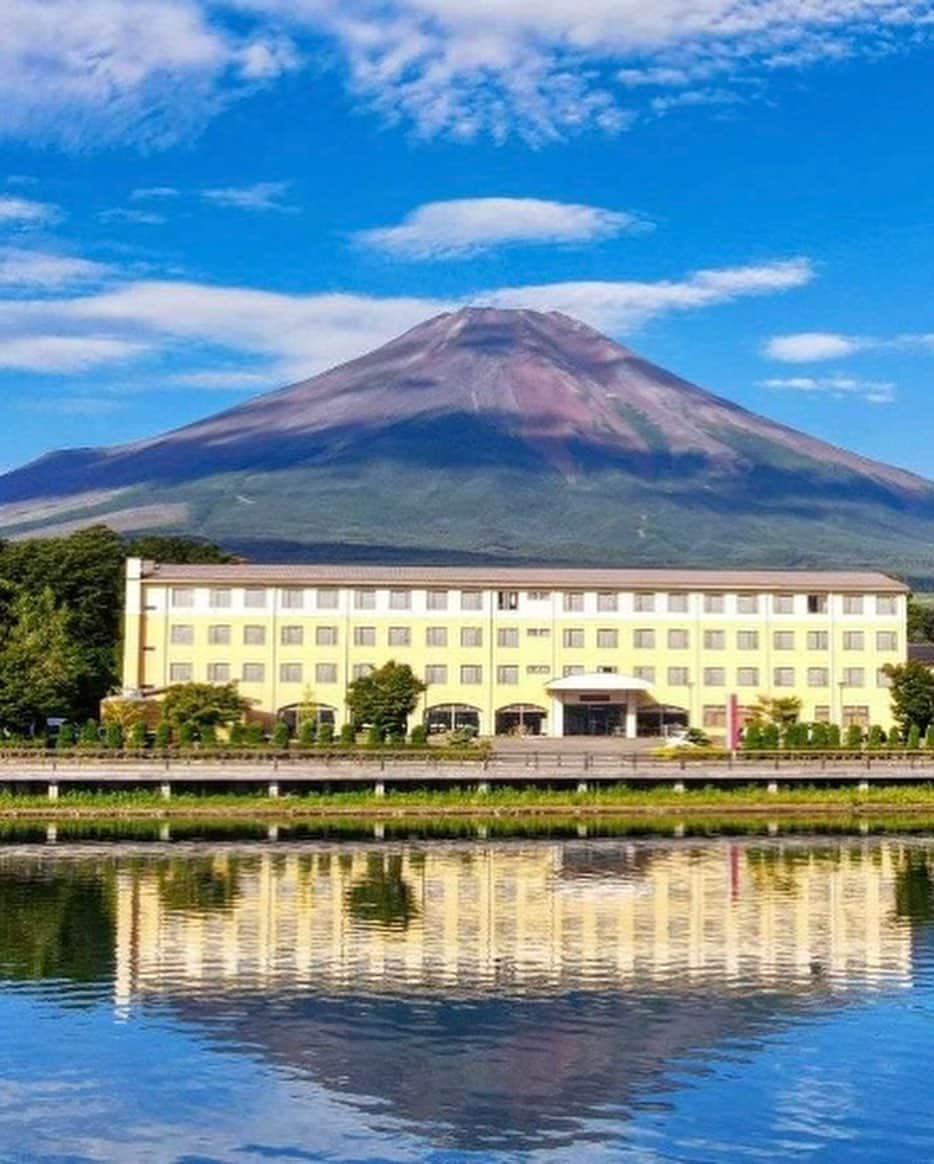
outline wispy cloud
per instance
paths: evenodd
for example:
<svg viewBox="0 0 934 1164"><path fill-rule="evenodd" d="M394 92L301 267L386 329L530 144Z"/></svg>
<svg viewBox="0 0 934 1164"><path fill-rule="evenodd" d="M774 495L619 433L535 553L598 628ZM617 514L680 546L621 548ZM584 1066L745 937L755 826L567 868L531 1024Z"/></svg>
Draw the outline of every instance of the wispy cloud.
<svg viewBox="0 0 934 1164"><path fill-rule="evenodd" d="M59 207L48 203L30 200L19 197L0 195L0 225L46 226L60 221L63 215Z"/></svg>
<svg viewBox="0 0 934 1164"><path fill-rule="evenodd" d="M108 265L78 257L11 247L0 247L0 286L8 292L12 289L34 290L38 288L59 288L78 283L99 282L113 271Z"/></svg>
<svg viewBox="0 0 934 1164"><path fill-rule="evenodd" d="M292 213L296 212L298 208L283 201L290 187L289 182L262 182L241 187L231 187L207 189L201 191L202 198L217 205L249 211L266 212L270 211Z"/></svg>
<svg viewBox="0 0 934 1164"><path fill-rule="evenodd" d="M444 259L465 256L507 245L552 243L557 244L587 243L615 236L625 232L651 229L651 222L635 214L592 206L528 198L487 197L433 202L416 208L397 225L366 230L355 236L362 244L400 258L415 259Z"/></svg>
<svg viewBox="0 0 934 1164"><path fill-rule="evenodd" d="M132 201L149 200L156 200L173 199L179 196L180 192L177 188L168 186L156 186L154 187L143 187L134 189L131 193L130 197Z"/></svg>
<svg viewBox="0 0 934 1164"><path fill-rule="evenodd" d="M774 390L798 392L832 397L841 400L852 398L854 395L874 404L886 404L893 403L895 399L895 384L889 381L871 380L842 376L826 376L824 377L805 377L771 378L761 381L760 386Z"/></svg>
<svg viewBox="0 0 934 1164"><path fill-rule="evenodd" d="M762 350L766 357L789 363L814 363L849 357L864 352L895 351L934 351L934 333L903 333L891 338L847 335L838 333L816 332L805 332L775 336L766 341Z"/></svg>
<svg viewBox="0 0 934 1164"><path fill-rule="evenodd" d="M96 215L99 220L105 222L127 222L132 224L149 225L162 225L167 221L166 216L158 213L130 208L121 208L117 207L102 211Z"/></svg>
<svg viewBox="0 0 934 1164"><path fill-rule="evenodd" d="M0 369L46 373L76 373L107 363L122 362L140 355L146 349L142 343L112 337L47 334L35 334L17 337L0 338Z"/></svg>

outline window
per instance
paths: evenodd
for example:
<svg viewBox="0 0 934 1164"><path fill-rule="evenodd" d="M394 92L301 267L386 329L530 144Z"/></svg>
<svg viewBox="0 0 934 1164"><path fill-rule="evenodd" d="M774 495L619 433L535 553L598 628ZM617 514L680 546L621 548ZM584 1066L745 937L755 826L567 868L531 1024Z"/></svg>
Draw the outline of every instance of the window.
<svg viewBox="0 0 934 1164"><path fill-rule="evenodd" d="M597 648L618 649L618 631L615 629L597 629Z"/></svg>
<svg viewBox="0 0 934 1164"><path fill-rule="evenodd" d="M758 614L759 610L759 600L758 595L752 594L739 594L737 597L737 612L741 614Z"/></svg>
<svg viewBox="0 0 934 1164"><path fill-rule="evenodd" d="M759 685L759 672L758 668L752 667L742 667L737 669L737 685L746 687Z"/></svg>
<svg viewBox="0 0 934 1164"><path fill-rule="evenodd" d="M302 663L289 662L281 664L279 670L279 677L281 682L286 683L298 683L302 681L303 674Z"/></svg>
<svg viewBox="0 0 934 1164"><path fill-rule="evenodd" d="M232 600L232 591L228 588L216 588L209 591L209 606L212 608L230 608Z"/></svg>
<svg viewBox="0 0 934 1164"><path fill-rule="evenodd" d="M482 667L477 665L463 665L460 669L460 680L463 685L478 685L482 683Z"/></svg>
<svg viewBox="0 0 934 1164"><path fill-rule="evenodd" d="M828 607L828 596L825 594L809 594L807 597L807 612L810 614L823 614L827 613Z"/></svg>
<svg viewBox="0 0 934 1164"><path fill-rule="evenodd" d="M876 649L882 651L893 651L897 650L897 636L896 632L888 631L878 631L876 634Z"/></svg>
<svg viewBox="0 0 934 1164"><path fill-rule="evenodd" d="M773 685L777 687L793 687L795 683L795 672L793 668L783 667L778 667L773 670Z"/></svg>
<svg viewBox="0 0 934 1164"><path fill-rule="evenodd" d="M794 650L795 646L795 636L793 631L775 631L773 634L773 645L775 650Z"/></svg>
<svg viewBox="0 0 934 1164"><path fill-rule="evenodd" d="M850 687L863 687L865 680L865 673L863 668L859 667L853 667L849 668L844 668L842 680L843 686Z"/></svg>
<svg viewBox="0 0 934 1164"><path fill-rule="evenodd" d="M303 628L299 626L286 625L281 628L280 637L281 644L285 646L302 646L304 639Z"/></svg>
<svg viewBox="0 0 934 1164"><path fill-rule="evenodd" d="M462 627L460 633L460 643L461 647L472 648L477 648L483 646L483 632L481 627Z"/></svg>
<svg viewBox="0 0 934 1164"><path fill-rule="evenodd" d="M207 670L207 681L210 683L226 683L230 681L230 665L225 662L208 663Z"/></svg>
<svg viewBox="0 0 934 1164"><path fill-rule="evenodd" d="M667 637L667 644L670 649L687 649L689 646L689 632L685 629L677 629L673 628L668 630Z"/></svg>
<svg viewBox="0 0 934 1164"><path fill-rule="evenodd" d="M636 592L633 596L633 609L637 612L653 612L655 609L655 594L650 592Z"/></svg>
<svg viewBox="0 0 934 1164"><path fill-rule="evenodd" d="M426 645L434 647L447 647L448 643L448 632L446 627L428 627L426 630Z"/></svg>
<svg viewBox="0 0 934 1164"><path fill-rule="evenodd" d="M843 613L847 615L863 615L864 607L863 595L844 595L842 601L843 609Z"/></svg>
<svg viewBox="0 0 934 1164"><path fill-rule="evenodd" d="M537 638L546 638L550 637L550 628L544 627L532 627L527 629L527 636Z"/></svg>
<svg viewBox="0 0 934 1164"><path fill-rule="evenodd" d="M261 663L244 663L242 671L242 681L250 683L256 683L263 682L265 678L265 666Z"/></svg>
<svg viewBox="0 0 934 1164"><path fill-rule="evenodd" d="M807 646L808 650L827 650L829 645L829 633L826 631L807 631Z"/></svg>
<svg viewBox="0 0 934 1164"><path fill-rule="evenodd" d="M689 673L688 668L682 667L668 667L667 678L669 686L687 686L689 683Z"/></svg>
<svg viewBox="0 0 934 1164"><path fill-rule="evenodd" d="M683 613L688 611L689 603L689 596L685 593L669 593L667 597L667 610L671 613Z"/></svg>
<svg viewBox="0 0 934 1164"><path fill-rule="evenodd" d="M243 631L243 641L245 645L259 646L265 645L266 639L266 627L259 625L246 625Z"/></svg>
<svg viewBox="0 0 934 1164"><path fill-rule="evenodd" d="M376 645L376 628L369 626L358 626L354 628L353 636L354 646L360 646L371 647Z"/></svg>
<svg viewBox="0 0 934 1164"><path fill-rule="evenodd" d="M339 605L339 592L337 588L319 588L316 592L316 609L321 610L330 610L337 609Z"/></svg>
<svg viewBox="0 0 934 1164"><path fill-rule="evenodd" d="M563 645L567 648L583 648L585 644L584 630L579 628L568 628L563 631Z"/></svg>
<svg viewBox="0 0 934 1164"><path fill-rule="evenodd" d="M876 686L879 688L891 688L892 684L891 678L882 667L876 670Z"/></svg>
<svg viewBox="0 0 934 1164"><path fill-rule="evenodd" d="M252 587L244 589L244 607L252 609L262 609L266 607L267 603L267 593L265 588Z"/></svg>
<svg viewBox="0 0 934 1164"><path fill-rule="evenodd" d="M535 664L526 666L526 673L530 675L541 675L550 673L551 669L548 665L538 664Z"/></svg>
<svg viewBox="0 0 934 1164"><path fill-rule="evenodd" d="M741 650L758 650L759 646L759 631L737 631L737 648Z"/></svg>
<svg viewBox="0 0 934 1164"><path fill-rule="evenodd" d="M824 667L809 667L807 670L807 685L810 687L825 687L829 686L829 670Z"/></svg>
<svg viewBox="0 0 934 1164"><path fill-rule="evenodd" d="M538 590L539 591L527 591L527 599L532 602L542 602L549 601L551 596L550 592Z"/></svg>
<svg viewBox="0 0 934 1164"><path fill-rule="evenodd" d="M317 663L315 666L315 683L329 684L337 682L337 665L333 663Z"/></svg>
<svg viewBox="0 0 934 1164"><path fill-rule="evenodd" d="M725 609L725 596L721 594L705 594L703 597L703 609L705 613L723 613Z"/></svg>
<svg viewBox="0 0 934 1164"><path fill-rule="evenodd" d="M634 648L641 649L653 649L655 646L655 633L654 629L645 628L633 630L633 642Z"/></svg>
<svg viewBox="0 0 934 1164"><path fill-rule="evenodd" d="M191 645L194 641L194 628L190 625L176 624L171 626L170 635L170 640L173 645Z"/></svg>
<svg viewBox="0 0 934 1164"><path fill-rule="evenodd" d="M703 676L703 681L705 686L725 686L726 682L726 672L724 668L720 667L710 667L704 669Z"/></svg>
<svg viewBox="0 0 934 1164"><path fill-rule="evenodd" d="M356 589L353 595L353 605L355 610L374 610L376 607L376 594L375 590L369 589Z"/></svg>
<svg viewBox="0 0 934 1164"><path fill-rule="evenodd" d="M725 706L719 705L705 705L702 710L702 725L706 728L715 728L724 729L726 726L726 710Z"/></svg>
<svg viewBox="0 0 934 1164"><path fill-rule="evenodd" d="M580 665L565 665L563 668L563 676L566 677L576 676L584 674L585 668Z"/></svg>
<svg viewBox="0 0 934 1164"><path fill-rule="evenodd" d="M634 677L648 683L655 684L655 666L637 666L632 669Z"/></svg>
<svg viewBox="0 0 934 1164"><path fill-rule="evenodd" d="M504 648L515 648L519 646L519 633L518 628L499 628L497 632L497 646Z"/></svg>
<svg viewBox="0 0 934 1164"><path fill-rule="evenodd" d="M483 597L482 591L462 591L460 597L460 607L461 611L472 611L481 610L483 605L482 601Z"/></svg>
<svg viewBox="0 0 934 1164"><path fill-rule="evenodd" d="M302 609L304 606L304 591L299 588L285 588L280 593L281 608L286 609Z"/></svg>
<svg viewBox="0 0 934 1164"><path fill-rule="evenodd" d="M442 664L433 664L427 666L425 670L425 682L430 685L447 684L447 666Z"/></svg>
<svg viewBox="0 0 934 1164"><path fill-rule="evenodd" d="M831 723L831 718L830 709L829 705L815 705L814 717L814 721L820 723Z"/></svg>
<svg viewBox="0 0 934 1164"><path fill-rule="evenodd" d="M394 610L407 610L411 609L411 592L408 590L393 589L389 591L389 609Z"/></svg>
<svg viewBox="0 0 934 1164"><path fill-rule="evenodd" d="M772 605L774 614L790 614L794 613L794 594L777 594L773 596Z"/></svg>
<svg viewBox="0 0 934 1164"><path fill-rule="evenodd" d="M563 595L563 609L567 612L581 612L584 608L584 594L579 592L568 592Z"/></svg>
<svg viewBox="0 0 934 1164"><path fill-rule="evenodd" d="M515 611L518 607L518 591L504 591L502 590L497 592L497 609L501 611Z"/></svg>
<svg viewBox="0 0 934 1164"><path fill-rule="evenodd" d="M863 650L865 647L865 639L864 632L860 631L843 632L843 650Z"/></svg>
<svg viewBox="0 0 934 1164"><path fill-rule="evenodd" d="M367 677L373 672L374 668L372 664L368 663L357 663L352 665L351 672L352 680L362 679Z"/></svg>
<svg viewBox="0 0 934 1164"><path fill-rule="evenodd" d="M436 611L446 611L448 608L448 595L447 591L441 590L429 590L426 594L426 609Z"/></svg>
<svg viewBox="0 0 934 1164"><path fill-rule="evenodd" d="M338 642L338 628L333 626L319 626L315 628L315 642L316 646L335 646Z"/></svg>
<svg viewBox="0 0 934 1164"><path fill-rule="evenodd" d="M600 612L616 612L618 609L618 594L609 592L601 592L597 594L597 610Z"/></svg>
<svg viewBox="0 0 934 1164"><path fill-rule="evenodd" d="M189 587L173 587L171 591L171 605L176 608L191 607L194 605L194 589Z"/></svg>
<svg viewBox="0 0 934 1164"><path fill-rule="evenodd" d="M411 630L407 627L390 627L388 631L388 645L391 647L408 647L411 643Z"/></svg>
<svg viewBox="0 0 934 1164"><path fill-rule="evenodd" d="M186 683L192 681L192 665L189 663L171 663L169 670L170 683Z"/></svg>
<svg viewBox="0 0 934 1164"><path fill-rule="evenodd" d="M601 665L597 667L597 673L606 674L613 674L618 673L618 668L613 665Z"/></svg>
<svg viewBox="0 0 934 1164"><path fill-rule="evenodd" d="M228 645L231 641L231 628L227 625L213 625L208 627L208 643L211 645Z"/></svg>
<svg viewBox="0 0 934 1164"><path fill-rule="evenodd" d="M706 630L704 633L703 644L705 649L710 650L718 650L725 649L726 643L726 638L725 631L721 630Z"/></svg>
<svg viewBox="0 0 934 1164"><path fill-rule="evenodd" d="M497 667L497 682L502 685L514 685L518 683L519 679L519 670L518 666L507 665Z"/></svg>
<svg viewBox="0 0 934 1164"><path fill-rule="evenodd" d="M876 615L895 615L897 612L897 597L888 595L876 595Z"/></svg>
<svg viewBox="0 0 934 1164"><path fill-rule="evenodd" d="M869 716L869 709L867 705L844 705L842 711L842 724L844 728L855 726L866 728L870 727Z"/></svg>

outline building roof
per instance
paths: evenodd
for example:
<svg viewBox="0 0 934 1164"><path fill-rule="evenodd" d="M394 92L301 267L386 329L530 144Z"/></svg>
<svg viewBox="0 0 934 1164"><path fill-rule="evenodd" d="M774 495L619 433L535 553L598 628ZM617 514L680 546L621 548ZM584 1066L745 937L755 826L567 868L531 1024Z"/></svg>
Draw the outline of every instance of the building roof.
<svg viewBox="0 0 934 1164"><path fill-rule="evenodd" d="M640 678L614 673L601 672L570 675L555 679L546 684L548 690L558 692L604 692L649 691L652 685Z"/></svg>
<svg viewBox="0 0 934 1164"><path fill-rule="evenodd" d="M435 566L272 564L182 565L144 561L142 568L143 580L183 584L261 585L312 586L343 585L382 586L494 587L540 589L674 590L685 589L716 591L816 591L909 593L909 586L883 573L867 571L745 570L611 568Z"/></svg>

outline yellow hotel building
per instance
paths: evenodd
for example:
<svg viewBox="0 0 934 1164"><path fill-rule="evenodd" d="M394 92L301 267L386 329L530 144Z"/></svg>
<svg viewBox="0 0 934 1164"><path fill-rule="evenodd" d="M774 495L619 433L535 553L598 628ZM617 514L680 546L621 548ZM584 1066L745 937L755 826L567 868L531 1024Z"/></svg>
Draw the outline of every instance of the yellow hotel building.
<svg viewBox="0 0 934 1164"><path fill-rule="evenodd" d="M428 686L412 722L425 721L433 732L470 723L483 735L508 734L649 736L663 734L672 723L701 726L714 736L725 734L729 707L739 713L762 697L796 696L804 720L889 727L892 718L883 665L905 661L908 586L881 573L846 572L274 565L188 566L128 560L123 690L149 696L176 682L236 682L259 715L294 717L300 705L315 704L318 716L340 726L346 719L346 685L391 659L409 664Z"/></svg>

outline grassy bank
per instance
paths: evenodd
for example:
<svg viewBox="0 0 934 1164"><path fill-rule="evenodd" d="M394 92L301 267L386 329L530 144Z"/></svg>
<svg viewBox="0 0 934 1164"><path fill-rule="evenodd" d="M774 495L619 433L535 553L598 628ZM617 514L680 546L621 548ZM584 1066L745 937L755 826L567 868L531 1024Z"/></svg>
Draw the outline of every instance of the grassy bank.
<svg viewBox="0 0 934 1164"><path fill-rule="evenodd" d="M606 816L649 817L674 814L680 817L708 813L777 817L802 813L859 818L868 814L934 814L934 784L828 788L791 786L771 794L761 786L690 788L679 794L670 787L631 788L621 784L587 790L495 787L486 793L464 788L390 790L381 798L368 789L284 795L276 799L248 793L196 794L180 793L167 802L151 791L91 792L64 789L56 803L42 796L0 792L0 820L102 818L131 819L205 818L239 820L314 820L346 816L365 819L499 818L540 818L570 814L575 819Z"/></svg>

